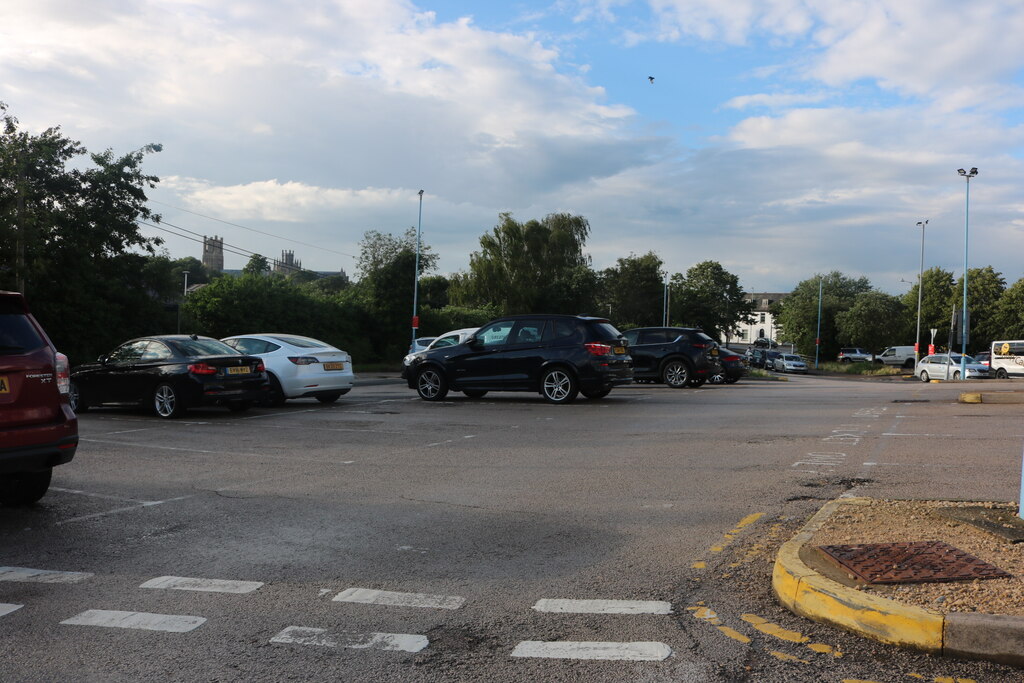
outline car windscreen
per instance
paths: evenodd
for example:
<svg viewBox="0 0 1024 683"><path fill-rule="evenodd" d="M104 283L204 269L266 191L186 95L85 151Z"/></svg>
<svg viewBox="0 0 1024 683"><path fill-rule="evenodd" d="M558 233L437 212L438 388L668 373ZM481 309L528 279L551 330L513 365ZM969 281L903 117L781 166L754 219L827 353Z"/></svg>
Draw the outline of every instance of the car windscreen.
<svg viewBox="0 0 1024 683"><path fill-rule="evenodd" d="M219 355L239 355L238 351L220 341L212 339L186 339L184 340L169 340L166 342L181 354L187 357L216 356Z"/></svg>
<svg viewBox="0 0 1024 683"><path fill-rule="evenodd" d="M299 348L319 348L327 346L327 344L314 339L296 336L275 335L272 338Z"/></svg>
<svg viewBox="0 0 1024 683"><path fill-rule="evenodd" d="M45 342L27 316L20 310L15 311L13 305L0 303L0 353L12 354L30 352L45 346Z"/></svg>
<svg viewBox="0 0 1024 683"><path fill-rule="evenodd" d="M606 322L598 322L592 324L592 331L596 334L598 339L609 340L619 339L622 335L620 331L611 324Z"/></svg>

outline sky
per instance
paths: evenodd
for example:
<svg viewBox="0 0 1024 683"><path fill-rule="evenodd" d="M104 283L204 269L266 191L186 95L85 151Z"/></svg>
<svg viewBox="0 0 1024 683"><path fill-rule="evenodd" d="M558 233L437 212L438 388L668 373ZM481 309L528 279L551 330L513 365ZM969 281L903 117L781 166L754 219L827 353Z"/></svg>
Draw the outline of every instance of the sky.
<svg viewBox="0 0 1024 683"><path fill-rule="evenodd" d="M161 182L147 195L164 228L143 227L144 235L162 237L170 257L201 256L200 235L224 237L226 268L242 268L252 251L273 258L290 249L307 269L355 274L360 241L369 229L397 235L414 226L439 257L439 274L468 270L469 256L504 211L523 221L562 211L586 217L592 230L586 248L596 269L614 266L618 258L655 251L670 275L707 260L718 261L749 291L789 292L799 281L833 270L868 279L878 290L902 295L918 277L924 219L925 268L939 266L961 277L967 244L969 267L994 266L1010 285L1024 275L1024 77L1024 4L1016 0L524 0L503 3L435 0L6 0L0 4L0 98L27 131L56 127L94 152L126 153L154 142L164 146L143 163ZM956 169L980 169L969 185Z"/></svg>

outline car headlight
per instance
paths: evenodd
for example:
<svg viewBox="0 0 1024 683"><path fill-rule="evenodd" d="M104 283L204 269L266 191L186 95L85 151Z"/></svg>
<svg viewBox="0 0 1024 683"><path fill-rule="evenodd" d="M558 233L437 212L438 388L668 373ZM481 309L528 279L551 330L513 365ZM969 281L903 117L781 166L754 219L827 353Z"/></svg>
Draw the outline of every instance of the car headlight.
<svg viewBox="0 0 1024 683"><path fill-rule="evenodd" d="M405 356L403 360L403 364L407 366L410 365L415 357L413 354L410 354Z"/></svg>

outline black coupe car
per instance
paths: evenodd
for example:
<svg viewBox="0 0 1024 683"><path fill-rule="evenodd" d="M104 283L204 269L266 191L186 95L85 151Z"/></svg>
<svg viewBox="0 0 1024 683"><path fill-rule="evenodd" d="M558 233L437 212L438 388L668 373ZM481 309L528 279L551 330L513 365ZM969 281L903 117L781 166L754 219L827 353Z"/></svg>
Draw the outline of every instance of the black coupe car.
<svg viewBox="0 0 1024 683"><path fill-rule="evenodd" d="M92 406L111 405L150 406L160 418L179 418L190 407L205 405L225 405L233 411L246 410L255 402L265 399L268 389L268 379L263 362L259 357L243 355L216 339L191 335L166 335L133 339L100 357L97 362L76 367L71 372L71 406L77 412L83 412Z"/></svg>

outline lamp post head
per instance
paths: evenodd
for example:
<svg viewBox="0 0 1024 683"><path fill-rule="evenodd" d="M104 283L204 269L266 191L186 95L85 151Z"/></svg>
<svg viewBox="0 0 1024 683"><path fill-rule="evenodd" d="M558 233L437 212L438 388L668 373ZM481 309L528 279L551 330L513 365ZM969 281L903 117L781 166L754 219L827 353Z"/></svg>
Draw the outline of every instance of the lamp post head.
<svg viewBox="0 0 1024 683"><path fill-rule="evenodd" d="M926 220L917 222L916 225L922 227L922 229L928 224L929 220L930 219L926 219Z"/></svg>
<svg viewBox="0 0 1024 683"><path fill-rule="evenodd" d="M962 169L958 169L958 174L967 178L968 179L977 175L978 171L977 167L972 167L969 172Z"/></svg>

